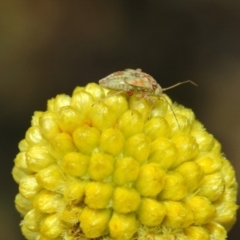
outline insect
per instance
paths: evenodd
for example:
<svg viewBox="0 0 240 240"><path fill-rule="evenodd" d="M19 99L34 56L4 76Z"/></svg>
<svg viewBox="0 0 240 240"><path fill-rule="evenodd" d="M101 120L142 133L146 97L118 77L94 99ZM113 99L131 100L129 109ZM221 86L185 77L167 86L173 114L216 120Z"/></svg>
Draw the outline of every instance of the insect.
<svg viewBox="0 0 240 240"><path fill-rule="evenodd" d="M119 94L125 91L130 97L134 92L141 93L142 93L142 96L155 96L164 98L163 93L165 91L186 83L190 83L196 86L197 86L197 84L190 80L185 81L181 82L178 83L166 88L162 88L152 76L146 73L142 72L142 70L140 69L132 70L134 69L127 69L123 71L119 71L115 72L100 80L99 79L99 84L104 87L110 89L118 91L112 95ZM179 125L178 121L174 112L170 104L168 103L178 124ZM166 98L165 98L167 102L168 102Z"/></svg>
<svg viewBox="0 0 240 240"><path fill-rule="evenodd" d="M142 72L142 70L140 69L132 70L134 69L126 69L125 71L121 71L115 72L100 80L99 79L99 84L104 87L107 88L114 90L118 90L117 94L123 92L127 92L128 95L132 95L135 91L138 92L144 93L148 96L162 96L163 92L170 89L174 88L182 84L189 83L193 84L193 85L197 86L197 84L190 80L178 83L166 88L162 88L153 77L146 73Z"/></svg>

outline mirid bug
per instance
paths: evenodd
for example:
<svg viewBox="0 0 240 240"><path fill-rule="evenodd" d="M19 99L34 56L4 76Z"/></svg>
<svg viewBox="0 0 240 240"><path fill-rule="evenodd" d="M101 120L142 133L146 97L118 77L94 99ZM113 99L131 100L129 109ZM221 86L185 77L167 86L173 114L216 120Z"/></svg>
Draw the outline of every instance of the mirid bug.
<svg viewBox="0 0 240 240"><path fill-rule="evenodd" d="M178 83L166 88L162 88L153 77L146 73L142 72L142 70L140 69L132 70L134 69L125 69L127 70L115 72L100 80L99 81L99 85L109 89L116 90L117 92L112 95L123 93L121 92L126 92L129 96L133 94L135 92L140 93L144 96L152 96L163 97L163 92L170 89L174 88L178 86L186 83L190 83L196 86L197 86L197 84L190 80L185 81L181 82ZM179 124L172 108L170 104L168 103L178 124L179 126Z"/></svg>
<svg viewBox="0 0 240 240"><path fill-rule="evenodd" d="M100 80L99 79L99 84L104 87L107 88L120 91L116 93L126 92L130 95L132 95L135 91L138 92L144 93L149 96L162 96L163 92L170 89L174 88L182 84L189 83L193 84L193 85L197 86L197 84L190 80L178 83L166 88L162 88L153 77L148 74L141 71L141 69L135 69L137 70L129 69L124 70L126 71L121 71L115 72Z"/></svg>
<svg viewBox="0 0 240 240"><path fill-rule="evenodd" d="M114 90L118 90L120 92L126 92L130 95L132 95L134 91L144 93L149 96L149 95L156 96L162 96L163 92L170 89L174 88L182 84L189 83L193 84L193 85L197 86L197 84L190 80L178 83L166 88L162 88L153 77L148 74L141 71L141 69L135 69L137 70L129 69L124 70L126 71L121 71L115 72L100 80L99 79L99 84L104 87L107 88Z"/></svg>

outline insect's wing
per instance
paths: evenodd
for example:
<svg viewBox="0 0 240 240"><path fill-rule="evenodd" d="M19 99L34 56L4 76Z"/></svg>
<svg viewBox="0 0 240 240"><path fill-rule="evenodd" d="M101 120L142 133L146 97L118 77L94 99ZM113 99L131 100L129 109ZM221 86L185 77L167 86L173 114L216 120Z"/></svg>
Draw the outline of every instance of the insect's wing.
<svg viewBox="0 0 240 240"><path fill-rule="evenodd" d="M151 83L147 77L143 77L139 78L129 77L130 78L126 78L125 81L128 84L134 87L135 87L146 89L150 89L152 88L152 84Z"/></svg>
<svg viewBox="0 0 240 240"><path fill-rule="evenodd" d="M100 80L99 79L99 84L104 87L114 90L125 90L127 86L125 81L124 80L123 76L122 78L123 72L117 72L112 74L111 74L108 76Z"/></svg>

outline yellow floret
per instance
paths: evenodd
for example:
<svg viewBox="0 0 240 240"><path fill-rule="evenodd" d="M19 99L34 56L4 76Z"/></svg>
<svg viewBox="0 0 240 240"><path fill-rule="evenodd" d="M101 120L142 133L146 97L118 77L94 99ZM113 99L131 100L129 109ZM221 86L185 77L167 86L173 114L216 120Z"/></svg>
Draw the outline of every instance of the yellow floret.
<svg viewBox="0 0 240 240"><path fill-rule="evenodd" d="M24 219L23 223L28 226L28 229L32 231L36 231L35 232L39 231L40 227L40 224L43 219L44 216L45 215L35 209L33 209L27 213Z"/></svg>
<svg viewBox="0 0 240 240"><path fill-rule="evenodd" d="M63 222L68 223L72 225L77 224L79 222L79 218L81 214L83 211L84 207L82 206L70 206L67 208L63 209L62 213L60 214L60 218Z"/></svg>
<svg viewBox="0 0 240 240"><path fill-rule="evenodd" d="M191 208L184 204L184 203L176 201L167 201L164 203L166 207L166 216L165 216L163 224L167 227L173 228L184 228L189 226L194 223L194 216Z"/></svg>
<svg viewBox="0 0 240 240"><path fill-rule="evenodd" d="M49 111L44 112L46 113L41 114L43 115L39 118L39 124L40 130L43 136L46 140L50 140L54 137L59 133L61 132L61 131L58 124L58 117L57 113Z"/></svg>
<svg viewBox="0 0 240 240"><path fill-rule="evenodd" d="M114 157L119 155L122 151L124 146L125 140L125 139L122 133L119 129L115 128L108 128L103 130L101 135L99 143L100 145L100 149L104 152L114 156Z"/></svg>
<svg viewBox="0 0 240 240"><path fill-rule="evenodd" d="M50 214L41 221L40 230L43 235L51 239L55 238L60 236L64 227L62 223L60 218L59 218L58 214Z"/></svg>
<svg viewBox="0 0 240 240"><path fill-rule="evenodd" d="M186 185L184 177L180 174L176 172L169 172L166 176L163 190L159 193L158 198L158 199L165 200L172 200L177 201L182 199L187 195L188 191L187 187L184 185Z"/></svg>
<svg viewBox="0 0 240 240"><path fill-rule="evenodd" d="M82 230L87 237L90 238L94 238L99 237L104 234L108 227L108 223L110 219L111 215L111 210L107 209L98 210L87 207L85 207L80 216L80 218L79 218Z"/></svg>
<svg viewBox="0 0 240 240"><path fill-rule="evenodd" d="M118 160L115 165L115 170L113 175L113 179L116 184L121 185L132 183L137 179L140 167L140 165L138 161L131 157L126 157L124 158L118 159Z"/></svg>
<svg viewBox="0 0 240 240"><path fill-rule="evenodd" d="M69 152L77 150L72 140L72 137L68 134L63 132L58 134L49 141L50 143L50 147L49 149L50 153L55 159L60 160L61 160L63 156Z"/></svg>
<svg viewBox="0 0 240 240"><path fill-rule="evenodd" d="M200 240L210 240L210 237L208 231L204 227L196 226L190 226L185 229L184 230L185 233L187 237L191 238L189 239Z"/></svg>
<svg viewBox="0 0 240 240"><path fill-rule="evenodd" d="M143 198L141 202L140 206L138 210L138 215L140 222L146 226L152 227L157 226L159 226L162 222L166 214L166 208L163 202L158 201L154 199L148 198Z"/></svg>
<svg viewBox="0 0 240 240"><path fill-rule="evenodd" d="M62 170L67 174L74 177L81 177L85 175L87 171L88 166L90 157L81 153L77 152L68 152L63 158L61 164Z"/></svg>
<svg viewBox="0 0 240 240"><path fill-rule="evenodd" d="M183 163L174 170L179 173L184 177L185 181L185 185L188 189L188 193L193 192L198 188L200 183L204 176L204 173L201 167L194 161L189 161Z"/></svg>
<svg viewBox="0 0 240 240"><path fill-rule="evenodd" d="M59 212L64 206L64 201L61 195L47 190L42 190L34 199L33 204L34 208L43 213L52 213Z"/></svg>
<svg viewBox="0 0 240 240"><path fill-rule="evenodd" d="M33 175L29 175L21 179L21 181L19 183L19 191L25 198L30 199L36 196L41 189L42 188L38 183L35 176Z"/></svg>
<svg viewBox="0 0 240 240"><path fill-rule="evenodd" d="M162 137L157 137L151 144L151 149L149 157L149 161L158 163L162 168L167 170L168 169L174 164L178 156L178 154L176 146L170 139Z"/></svg>
<svg viewBox="0 0 240 240"><path fill-rule="evenodd" d="M36 144L38 145L31 146L26 153L26 162L29 170L36 172L40 171L40 170L45 168L50 165L50 164L55 162L55 160L50 154L49 150L49 146Z"/></svg>
<svg viewBox="0 0 240 240"><path fill-rule="evenodd" d="M89 171L90 178L93 180L100 181L106 179L111 176L114 170L114 159L112 155L101 153L95 153L97 154L93 154L90 160L88 171Z"/></svg>
<svg viewBox="0 0 240 240"><path fill-rule="evenodd" d="M207 198L199 196L192 196L186 199L186 201L187 207L188 205L193 212L194 218L194 223L198 225L202 225L212 221L216 215L216 212L215 208Z"/></svg>
<svg viewBox="0 0 240 240"><path fill-rule="evenodd" d="M142 196L147 197L156 197L159 192L163 189L165 180L165 171L160 168L159 165L150 163L150 164L145 165L140 169L138 177L135 183L135 186L138 191Z"/></svg>
<svg viewBox="0 0 240 240"><path fill-rule="evenodd" d="M127 139L132 136L138 133L142 132L142 130L144 126L144 121L142 116L138 111L132 110L128 110L121 116L120 117L118 121L118 128L121 130L125 137Z"/></svg>
<svg viewBox="0 0 240 240"><path fill-rule="evenodd" d="M88 154L92 152L97 146L100 137L100 133L99 130L93 127L90 127L86 125L83 126L78 128L73 132L73 140L75 145L80 153L84 153Z"/></svg>
<svg viewBox="0 0 240 240"><path fill-rule="evenodd" d="M92 82L84 87L77 87L71 96L61 94L48 101L46 111L36 111L32 117L31 124L19 146L19 152L15 158L12 173L14 179L19 185L19 192L15 199L16 208L23 218L21 225L22 232L26 239L35 240L160 240L225 240L228 232L235 222L238 207L236 203L237 191L237 184L234 169L221 152L221 145L204 127L196 118L191 110L173 103L167 95L157 97L138 90L131 96L124 92L119 93L102 87Z"/></svg>
<svg viewBox="0 0 240 240"><path fill-rule="evenodd" d="M76 180L75 181L71 181L71 182L67 184L63 195L64 199L64 200L66 204L71 206L73 203L73 205L77 205L79 203L83 202L85 194L86 183L84 181Z"/></svg>
<svg viewBox="0 0 240 240"><path fill-rule="evenodd" d="M85 198L84 202L90 207L96 209L101 209L108 208L109 206L113 191L113 189L112 185L108 183L96 182L90 182L86 184L85 197Z"/></svg>
<svg viewBox="0 0 240 240"><path fill-rule="evenodd" d="M119 213L128 213L133 212L137 210L140 203L141 199L140 195L135 189L127 187L117 187L113 195L113 210Z"/></svg>
<svg viewBox="0 0 240 240"><path fill-rule="evenodd" d="M140 163L142 163L146 161L149 155L150 149L150 140L145 134L139 133L140 134L135 134L135 135L127 139L126 143L125 144L124 153L126 156L130 156L137 160Z"/></svg>
<svg viewBox="0 0 240 240"><path fill-rule="evenodd" d="M120 240L127 240L132 238L132 237L136 232L138 228L138 222L134 213L124 214L114 212L109 223L109 227L110 235L113 239Z"/></svg>

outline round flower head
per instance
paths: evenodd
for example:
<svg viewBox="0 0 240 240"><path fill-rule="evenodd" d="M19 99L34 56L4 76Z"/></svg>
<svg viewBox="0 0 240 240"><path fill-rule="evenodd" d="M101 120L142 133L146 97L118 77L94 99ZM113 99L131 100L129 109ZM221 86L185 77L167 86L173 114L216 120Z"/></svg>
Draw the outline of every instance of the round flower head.
<svg viewBox="0 0 240 240"><path fill-rule="evenodd" d="M22 233L28 240L85 240L89 239L144 240L224 240L236 219L236 206L237 184L234 171L230 163L222 154L219 142L207 132L201 123L195 119L194 113L189 109L173 103L166 95L146 97L137 93L130 96L124 92L117 94L92 82L84 87L77 87L71 96L62 94L48 101L47 110L43 112L35 112L24 139L19 143L19 152L16 157L12 174L20 189L15 200L16 207L23 217L21 224Z"/></svg>

